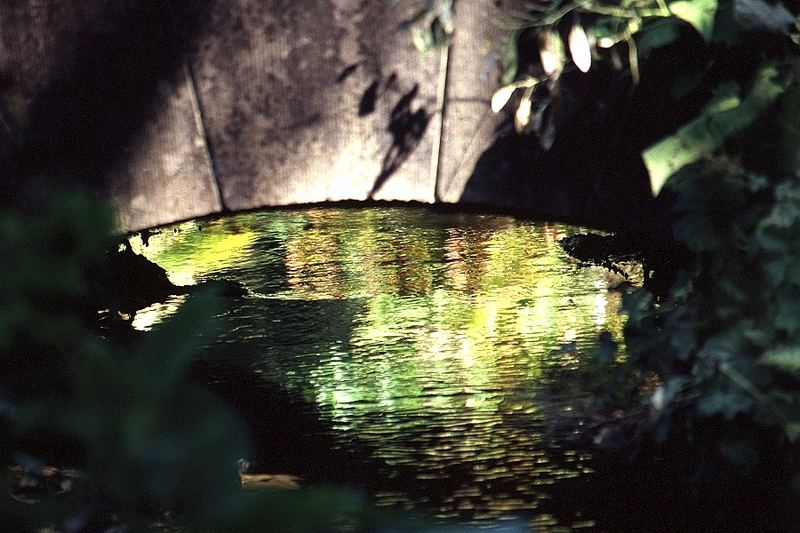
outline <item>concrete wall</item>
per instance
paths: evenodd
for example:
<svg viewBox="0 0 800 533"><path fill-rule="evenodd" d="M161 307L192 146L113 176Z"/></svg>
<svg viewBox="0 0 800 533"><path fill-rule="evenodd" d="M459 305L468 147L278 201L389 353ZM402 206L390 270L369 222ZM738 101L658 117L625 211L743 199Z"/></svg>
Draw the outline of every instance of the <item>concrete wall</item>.
<svg viewBox="0 0 800 533"><path fill-rule="evenodd" d="M493 0L462 0L456 4L456 33L449 49L420 56L401 27L427 0L217 0L202 2L119 0L5 0L0 7L0 119L0 155L8 184L39 173L88 184L118 207L120 231L129 231L219 212L302 203L366 199L453 203L462 202L533 209L545 216L579 218L587 200L558 182L552 171L538 176L523 148L523 172L506 164L507 148L487 159L487 149L496 144L502 117L489 112L489 99L497 84L497 58L506 35L497 23L503 2Z"/></svg>

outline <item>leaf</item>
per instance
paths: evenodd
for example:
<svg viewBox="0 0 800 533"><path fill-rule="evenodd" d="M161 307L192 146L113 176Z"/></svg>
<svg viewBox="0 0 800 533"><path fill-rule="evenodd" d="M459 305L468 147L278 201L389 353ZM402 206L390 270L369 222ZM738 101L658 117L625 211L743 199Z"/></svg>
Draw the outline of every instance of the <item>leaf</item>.
<svg viewBox="0 0 800 533"><path fill-rule="evenodd" d="M581 24L576 22L570 30L568 37L568 44L572 60L580 71L586 73L590 69L592 61L590 44L586 34Z"/></svg>
<svg viewBox="0 0 800 533"><path fill-rule="evenodd" d="M524 132L529 124L531 119L532 105L530 94L526 93L521 100L515 114L515 128L518 133Z"/></svg>
<svg viewBox="0 0 800 533"><path fill-rule="evenodd" d="M698 401L697 406L699 412L705 416L713 416L717 414L722 414L726 420L731 420L738 414L746 411L752 407L753 403L752 399L742 392L734 391L714 390L714 391L701 397Z"/></svg>
<svg viewBox="0 0 800 533"><path fill-rule="evenodd" d="M552 147L555 141L556 130L555 125L555 114L548 104L547 108L541 110L543 114L539 115L538 111L536 116L540 118L540 125L537 132L539 143L544 150L549 151Z"/></svg>
<svg viewBox="0 0 800 533"><path fill-rule="evenodd" d="M785 429L786 434L789 441L793 443L800 439L800 423L795 422L786 424Z"/></svg>
<svg viewBox="0 0 800 533"><path fill-rule="evenodd" d="M518 69L518 59L517 36L515 32L508 40L503 48L500 58L501 82L504 85L508 85L512 83L516 77Z"/></svg>
<svg viewBox="0 0 800 533"><path fill-rule="evenodd" d="M411 30L412 41L415 47L419 52L424 54L428 52L432 44L432 38L429 32L426 31L415 25Z"/></svg>
<svg viewBox="0 0 800 533"><path fill-rule="evenodd" d="M665 383L657 387L649 399L649 403L655 411L660 412L667 410L671 410L680 392L686 387L687 379L682 377L673 377L668 379Z"/></svg>
<svg viewBox="0 0 800 533"><path fill-rule="evenodd" d="M433 45L433 48L441 48L445 46L449 39L449 34L441 19L437 17L431 22L430 33Z"/></svg>
<svg viewBox="0 0 800 533"><path fill-rule="evenodd" d="M641 30L634 35L638 56L641 59L645 59L653 49L659 48L667 45L677 40L679 36L679 27L680 23L674 19L666 18L662 18L643 26Z"/></svg>
<svg viewBox="0 0 800 533"><path fill-rule="evenodd" d="M670 85L670 94L676 99L680 99L687 96L698 88L704 79L706 73L702 70L695 70L688 72L676 73L675 77Z"/></svg>
<svg viewBox="0 0 800 533"><path fill-rule="evenodd" d="M620 30L618 21L612 17L604 17L594 21L588 30L591 34L598 47L603 48L610 48L622 40L624 41L625 33Z"/></svg>
<svg viewBox="0 0 800 533"><path fill-rule="evenodd" d="M783 260L766 260L762 262L761 267L767 279L769 285L774 288L778 287L785 279L787 263ZM777 241L785 247L787 245L782 238Z"/></svg>
<svg viewBox="0 0 800 533"><path fill-rule="evenodd" d="M691 24L708 43L713 35L714 25L714 21L718 5L717 0L680 0L672 3L668 6L673 15Z"/></svg>
<svg viewBox="0 0 800 533"><path fill-rule="evenodd" d="M775 205L767 218L763 219L761 223L765 228L768 225L777 228L781 228L788 229L794 226L800 217L800 206L794 203L786 202L782 202Z"/></svg>
<svg viewBox="0 0 800 533"><path fill-rule="evenodd" d="M491 101L491 108L494 113L497 113L503 109L510 99L517 88L517 85L507 85L500 88L493 94Z"/></svg>
<svg viewBox="0 0 800 533"><path fill-rule="evenodd" d="M619 350L619 346L617 342L614 341L612 335L607 331L603 331L599 336L598 341L598 345L594 353L593 360L595 365L600 366L606 366L612 364Z"/></svg>
<svg viewBox="0 0 800 533"><path fill-rule="evenodd" d="M538 37L540 50L539 51L541 64L545 74L551 77L558 77L563 69L564 63L564 50L563 43L558 33L552 30L548 30L539 33Z"/></svg>
<svg viewBox="0 0 800 533"><path fill-rule="evenodd" d="M800 346L792 346L788 347L784 347L771 350L765 353L759 358L758 363L772 367L793 375L800 377Z"/></svg>
<svg viewBox="0 0 800 533"><path fill-rule="evenodd" d="M784 32L794 23L795 18L789 10L780 2L771 5L761 0L734 0L734 12L736 21L744 28L749 29L776 32Z"/></svg>
<svg viewBox="0 0 800 533"><path fill-rule="evenodd" d="M754 240L758 247L768 252L782 254L787 252L790 242L779 231L775 231L772 221L765 219L758 226L754 234ZM785 266L776 267L764 266L771 261L765 261L762 267L768 274L772 270L780 271L780 278L782 281ZM778 262L783 263L783 259Z"/></svg>
<svg viewBox="0 0 800 533"><path fill-rule="evenodd" d="M777 304L777 312L774 319L775 328L781 329L791 334L796 333L800 327L800 301L795 290L786 289L776 294Z"/></svg>
<svg viewBox="0 0 800 533"><path fill-rule="evenodd" d="M160 324L144 338L137 351L139 356L134 359L138 362L141 375L149 377L151 391L156 395L160 395L168 390L185 375L200 342L199 335L207 332L211 327L216 304L211 294L207 291L199 293L188 300L170 320Z"/></svg>
<svg viewBox="0 0 800 533"><path fill-rule="evenodd" d="M780 108L776 118L779 128L780 150L779 155L783 167L794 176L800 176L800 126L800 108L797 104L800 99L800 86L795 82L781 98Z"/></svg>
<svg viewBox="0 0 800 533"><path fill-rule="evenodd" d="M736 93L736 83L726 83L718 87L717 94L701 112L697 118L680 128L676 134L665 138L643 151L642 156L650 177L652 193L657 196L669 177L685 166L698 161L714 152L718 148L730 137L752 123L785 91L792 81L791 76L783 75L773 63L761 67L756 74L750 92L744 100L740 100Z"/></svg>
<svg viewBox="0 0 800 533"><path fill-rule="evenodd" d="M452 0L448 0L441 3L438 12L438 18L445 33L449 36L454 32L455 28L453 5Z"/></svg>

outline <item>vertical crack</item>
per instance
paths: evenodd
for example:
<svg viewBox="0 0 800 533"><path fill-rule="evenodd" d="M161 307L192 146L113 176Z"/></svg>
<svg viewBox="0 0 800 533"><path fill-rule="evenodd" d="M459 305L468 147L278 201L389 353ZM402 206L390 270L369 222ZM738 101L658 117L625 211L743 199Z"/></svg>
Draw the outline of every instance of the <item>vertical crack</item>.
<svg viewBox="0 0 800 533"><path fill-rule="evenodd" d="M449 54L452 43L448 43L440 52L440 71L437 90L437 107L440 112L440 118L438 132L434 137L432 150L431 173L431 180L433 184L433 199L434 203L442 203L439 191L441 160L441 149L444 133L446 113L447 88L450 75Z"/></svg>
<svg viewBox="0 0 800 533"><path fill-rule="evenodd" d="M192 104L195 123L197 131L201 133L206 157L208 158L211 173L218 202L222 212L229 212L222 193L222 185L220 181L220 176L207 128L206 127L202 104L197 90L195 78L190 62L187 59L184 63L184 71L188 81L190 96Z"/></svg>

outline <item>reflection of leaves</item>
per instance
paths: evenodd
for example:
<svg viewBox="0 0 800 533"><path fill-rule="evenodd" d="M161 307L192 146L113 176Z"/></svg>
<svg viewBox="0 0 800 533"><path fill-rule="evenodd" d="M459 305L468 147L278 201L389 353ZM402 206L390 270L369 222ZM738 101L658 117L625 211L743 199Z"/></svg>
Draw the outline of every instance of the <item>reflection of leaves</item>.
<svg viewBox="0 0 800 533"><path fill-rule="evenodd" d="M660 414L666 409L673 409L675 400L679 398L680 394L687 384L687 379L679 376L670 378L663 384L657 387L649 399L650 405L656 412Z"/></svg>
<svg viewBox="0 0 800 533"><path fill-rule="evenodd" d="M426 521L388 511L371 509L361 494L348 490L325 488L317 488L306 491L268 490L249 491L242 495L241 502L236 513L232 513L220 520L195 522L192 531L215 533L219 531L292 533L300 531L393 531L424 532L439 531L436 527Z"/></svg>

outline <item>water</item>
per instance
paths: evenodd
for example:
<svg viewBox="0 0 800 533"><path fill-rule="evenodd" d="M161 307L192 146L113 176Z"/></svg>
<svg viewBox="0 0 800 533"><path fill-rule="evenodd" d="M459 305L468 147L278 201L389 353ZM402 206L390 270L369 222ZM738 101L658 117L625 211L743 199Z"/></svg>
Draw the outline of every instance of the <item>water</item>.
<svg viewBox="0 0 800 533"><path fill-rule="evenodd" d="M554 488L565 480L593 475L589 455L570 448L548 431L548 423L561 411L569 410L577 392L553 386L590 359L600 331L621 338L620 294L609 290L610 274L602 269L578 267L567 258L556 241L576 229L564 225L526 222L503 216L435 213L421 208L346 209L325 208L243 214L214 221L190 222L151 236L147 247L134 237L134 247L165 268L174 282L184 285L216 277L240 281L251 295L231 302L220 317L222 332L210 344L219 358L235 360L249 372L312 407L321 424L325 445L361 460L372 473L367 483L376 505L421 510L441 518L479 524L496 524L522 515L534 525L580 527L593 525L591 514L576 504L570 515L553 518L546 509ZM144 330L177 310L185 296L139 311L133 324ZM286 428L271 428L267 419L260 430L282 432Z"/></svg>

